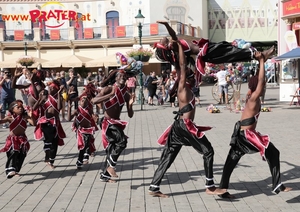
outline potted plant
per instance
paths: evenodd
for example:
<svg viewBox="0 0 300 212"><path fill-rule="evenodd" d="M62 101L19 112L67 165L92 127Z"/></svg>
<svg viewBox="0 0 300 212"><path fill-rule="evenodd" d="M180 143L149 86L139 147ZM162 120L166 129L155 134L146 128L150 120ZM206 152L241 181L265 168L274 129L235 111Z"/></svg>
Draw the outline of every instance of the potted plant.
<svg viewBox="0 0 300 212"><path fill-rule="evenodd" d="M19 59L17 62L18 63L22 65L23 66L27 66L25 67L33 65L35 62L34 58L30 56L24 56L20 58Z"/></svg>
<svg viewBox="0 0 300 212"><path fill-rule="evenodd" d="M127 56L130 57L134 58L135 60L144 62L148 62L151 56L152 58L153 54L153 51L150 49L139 48L137 49L133 49L128 52L127 51Z"/></svg>

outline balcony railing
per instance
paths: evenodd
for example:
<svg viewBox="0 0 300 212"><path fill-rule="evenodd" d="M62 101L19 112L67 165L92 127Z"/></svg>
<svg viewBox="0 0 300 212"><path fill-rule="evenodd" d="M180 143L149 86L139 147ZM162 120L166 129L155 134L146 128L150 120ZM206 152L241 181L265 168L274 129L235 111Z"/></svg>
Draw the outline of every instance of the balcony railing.
<svg viewBox="0 0 300 212"><path fill-rule="evenodd" d="M127 25L123 26L110 27L108 26L104 27L84 28L77 28L72 27L61 29L44 29L36 28L28 29L10 30L0 29L0 41L24 41L28 40L39 41L62 40L76 40L95 39L99 39L106 38L104 39L119 38L127 38L131 37L138 36L138 31L137 26L133 25ZM172 26L177 35L188 35L194 37L200 37L200 28L195 27L175 21ZM165 26L155 23L149 23L143 25L142 30L142 36L150 36L159 35L164 36L169 34Z"/></svg>

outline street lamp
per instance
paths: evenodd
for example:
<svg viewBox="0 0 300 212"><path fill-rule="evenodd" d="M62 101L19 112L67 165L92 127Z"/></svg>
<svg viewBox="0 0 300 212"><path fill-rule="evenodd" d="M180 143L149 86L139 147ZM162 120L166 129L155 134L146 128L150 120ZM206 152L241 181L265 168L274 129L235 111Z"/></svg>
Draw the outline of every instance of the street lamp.
<svg viewBox="0 0 300 212"><path fill-rule="evenodd" d="M139 38L139 43L141 48L142 46L142 27L144 22L144 18L145 18L141 13L141 8L140 10L139 8L138 13L136 17L135 16L136 22L138 26L139 34L138 32ZM140 99L141 110L143 110L143 102L144 98L143 91L143 73L141 68L140 73L140 84L139 101ZM141 60L141 55L139 55L139 59Z"/></svg>

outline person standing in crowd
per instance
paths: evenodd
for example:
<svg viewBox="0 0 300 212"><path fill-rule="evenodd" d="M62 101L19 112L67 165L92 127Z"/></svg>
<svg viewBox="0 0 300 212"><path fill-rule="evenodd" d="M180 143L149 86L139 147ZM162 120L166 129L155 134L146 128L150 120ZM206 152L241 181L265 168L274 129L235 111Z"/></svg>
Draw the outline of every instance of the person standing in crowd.
<svg viewBox="0 0 300 212"><path fill-rule="evenodd" d="M219 104L222 104L223 97L223 93L224 93L225 99L225 103L228 104L229 104L228 97L228 88L229 86L228 81L229 79L227 71L226 72L224 64L220 64L219 66L220 70L216 73L216 77L218 82L218 87L219 95L220 99Z"/></svg>
<svg viewBox="0 0 300 212"><path fill-rule="evenodd" d="M106 78L104 71L102 68L100 68L98 69L98 73L95 77L95 82L94 82L97 89L100 94L102 88L101 84ZM103 106L101 102L100 104L96 104L96 114L100 114L100 111L103 110ZM104 111L103 112L104 114Z"/></svg>
<svg viewBox="0 0 300 212"><path fill-rule="evenodd" d="M161 82L161 87L164 101L166 98L167 94L166 83L169 77L168 76L167 72L164 70L162 70L161 77L162 81Z"/></svg>
<svg viewBox="0 0 300 212"><path fill-rule="evenodd" d="M132 93L130 94L134 96L134 102L136 97L135 91L136 89L136 77L134 76L129 78L128 77L127 84L126 82L128 89L129 87L129 92Z"/></svg>
<svg viewBox="0 0 300 212"><path fill-rule="evenodd" d="M75 109L79 108L78 107L78 94L79 96L78 87L78 82L82 81L81 80L81 76L74 71L73 69L69 69L69 78L66 82L68 87L68 104L72 104L74 101Z"/></svg>
<svg viewBox="0 0 300 212"><path fill-rule="evenodd" d="M5 69L4 72L4 76L0 82L0 86L2 86L1 99L2 104L1 113L1 119L4 119L8 106L14 101L15 101L15 91L12 86L12 78L11 73L9 70ZM8 126L7 124L3 124L2 127L3 128L7 128Z"/></svg>
<svg viewBox="0 0 300 212"><path fill-rule="evenodd" d="M255 57L259 62L259 68L258 73L250 79L248 84L249 90L248 92L244 110L239 121L235 124L233 133L231 137L230 146L231 146L225 163L220 184L220 188L227 190L219 196L223 198L227 198L231 199L236 197L227 192L230 177L235 167L243 155L247 154L251 154L259 152L263 160L268 162L272 177L272 191L277 194L281 191L289 192L292 189L284 186L281 181L280 172L280 153L279 151L270 140L270 136L260 134L256 129L261 108L260 97L263 91L265 83L265 74L264 63L266 60L263 54L256 52Z"/></svg>
<svg viewBox="0 0 300 212"><path fill-rule="evenodd" d="M22 68L22 75L17 79L16 84L16 85L20 85L29 86L26 88L18 89L20 90L23 101L23 102L27 107L28 105L28 97L29 91L28 87L31 85L31 81L27 77L30 72L29 71L27 68Z"/></svg>
<svg viewBox="0 0 300 212"><path fill-rule="evenodd" d="M120 155L127 146L127 137L124 133L124 129L128 123L125 121L120 120L120 114L125 103L126 105L128 118L132 118L134 114L133 108L134 98L128 91L126 84L127 76L125 70L119 70L113 74L109 75L109 78L115 78L115 82L113 86L105 86L101 91L96 97L92 99L92 103L95 104L103 103L105 109L104 116L100 121L100 125L102 129L102 141L104 148L106 152L106 158L105 167L103 171L100 175L100 180L104 182L117 182L110 178L117 178L116 169L117 162Z"/></svg>
<svg viewBox="0 0 300 212"><path fill-rule="evenodd" d="M88 72L86 77L85 80L85 84L83 85L86 85L90 83L95 84L95 80L93 79L92 72Z"/></svg>
<svg viewBox="0 0 300 212"><path fill-rule="evenodd" d="M167 79L166 86L170 92L172 90L175 84L175 80L176 81L173 74L171 73L168 80ZM170 94L169 102L171 103L171 107L175 107L175 105L176 93L175 93L171 96ZM169 91L168 93L170 93Z"/></svg>
<svg viewBox="0 0 300 212"><path fill-rule="evenodd" d="M64 86L63 87L62 98L63 96L62 101L62 106L61 110L62 122L65 122L66 121L65 116L65 111L66 103L67 99L68 91L65 75L65 71L62 71L57 73L61 74L60 75L58 79L59 79L60 85Z"/></svg>
<svg viewBox="0 0 300 212"><path fill-rule="evenodd" d="M57 154L58 146L65 145L63 140L66 136L61 124L59 114L59 110L60 112L62 106L61 101L62 103L62 98L61 94L63 90L63 86L60 86L60 84L57 80L53 80L48 86L48 90L44 90L40 92L38 100L33 107L34 110L38 107L42 107L44 112L44 116L40 117L37 122L37 124L34 133L35 140L44 140L44 145L43 149L45 153L45 158L44 162L48 165L54 170L54 162Z"/></svg>
<svg viewBox="0 0 300 212"><path fill-rule="evenodd" d="M156 73L153 71L152 73L151 71L150 77L148 79L148 83L147 87L149 94L148 101L148 105L156 105L153 102L153 97L156 96L157 87L158 85L161 81L156 77Z"/></svg>
<svg viewBox="0 0 300 212"><path fill-rule="evenodd" d="M195 83L195 85L192 89L193 93L195 97L196 103L197 106L198 104L201 108L200 97L200 85L202 84L202 80L198 85L198 87Z"/></svg>
<svg viewBox="0 0 300 212"><path fill-rule="evenodd" d="M177 72L178 80L177 96L179 104L179 109L173 123L163 134L159 139L158 143L165 146L163 151L157 168L152 179L149 189L149 194L153 196L166 198L169 195L163 194L160 190L160 185L165 173L174 161L182 146L191 146L199 153L203 154L205 175L206 177L206 194L222 194L224 190L215 187L213 176L213 164L214 150L211 144L205 136L203 131L211 129L211 127L202 127L195 125L194 120L196 110L195 103L195 99L191 89L195 83L195 77L193 72L191 69L187 69L186 60L181 44L178 40L176 41L179 51L179 61L174 64Z"/></svg>
<svg viewBox="0 0 300 212"><path fill-rule="evenodd" d="M6 177L9 179L16 175L18 175L21 169L26 156L30 148L30 145L28 141L25 133L27 126L27 121L32 125L34 125L35 120L32 119L30 111L27 115L24 108L22 100L16 100L10 104L8 109L11 115L7 116L3 119L0 120L0 124L6 123L6 122L10 123L9 126L10 132L6 140L5 146L0 150L0 152L6 152L7 157L7 161L5 167Z"/></svg>

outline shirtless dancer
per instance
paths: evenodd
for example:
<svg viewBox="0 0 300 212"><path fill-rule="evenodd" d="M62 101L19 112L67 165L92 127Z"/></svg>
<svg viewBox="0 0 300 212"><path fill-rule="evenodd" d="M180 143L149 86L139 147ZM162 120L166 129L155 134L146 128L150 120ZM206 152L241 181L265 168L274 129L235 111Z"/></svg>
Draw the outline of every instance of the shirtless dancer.
<svg viewBox="0 0 300 212"><path fill-rule="evenodd" d="M108 86L104 87L98 95L92 100L93 104L98 104L103 102L105 110L104 117L100 121L100 126L102 129L102 140L104 148L106 151L106 162L104 171L100 175L100 180L104 182L117 182L110 178L117 178L118 176L115 171L115 167L118 159L120 155L127 145L127 137L124 133L124 129L128 122L120 120L120 115L123 107L126 102L128 117L132 118L134 114L133 108L134 98L128 91L126 84L127 76L124 70L119 70L116 74L115 80L117 80L113 86Z"/></svg>
<svg viewBox="0 0 300 212"><path fill-rule="evenodd" d="M223 172L220 184L220 188L228 190L229 184L229 179L235 167L243 155L260 152L263 160L267 160L272 176L272 191L277 194L281 191L289 192L292 189L284 186L281 182L280 175L280 165L279 156L280 154L277 148L271 143L268 135L263 135L256 131L256 127L261 109L260 97L263 91L265 83L265 74L264 63L266 60L262 54L256 51L255 56L259 61L259 72L249 80L249 89L246 102L245 107L240 120L235 125L230 144L231 147L228 154L223 170ZM227 191L218 196L228 199L236 198Z"/></svg>
<svg viewBox="0 0 300 212"><path fill-rule="evenodd" d="M32 117L36 120L37 120L44 115L44 112L41 107L37 107L33 109L34 104L38 101L40 91L41 92L45 87L45 83L44 85L43 81L45 78L44 71L42 70L34 70L31 74L29 70L25 71L28 78L31 82L31 84L27 85L18 85L16 84L17 80L23 73L22 74L22 69L18 68L16 68L12 84L12 88L23 89L24 89L28 88L29 92L28 97L28 104L29 108L26 109L29 109L32 113ZM36 124L36 122L34 122L34 127Z"/></svg>
<svg viewBox="0 0 300 212"><path fill-rule="evenodd" d="M65 145L63 140L66 136L61 124L59 115L62 105L62 97L61 93L62 93L64 87L59 85L61 84L56 80L55 80L48 85L48 90L43 90L40 94L38 100L33 107L33 110L38 107L42 107L43 111L45 111L43 116L39 118L34 133L35 140L44 140L45 162L48 165L53 169L54 167L54 163L57 152L58 146Z"/></svg>
<svg viewBox="0 0 300 212"><path fill-rule="evenodd" d="M195 98L193 94L192 89L195 83L194 73L189 69L187 70L185 57L181 43L177 41L179 48L179 63L175 66L179 80L177 92L177 96L179 104L179 110L176 115L174 123L170 126L158 140L159 143L165 146L160 159L158 167L155 172L149 190L150 195L161 197L168 197L168 195L164 194L160 191L160 185L164 175L175 159L182 146L191 146L199 153L203 154L205 175L206 175L206 194L221 194L225 191L215 187L213 177L213 164L214 150L211 144L205 136L203 131L211 129L211 127L204 127L196 126L194 122L193 122L196 110L195 105Z"/></svg>

